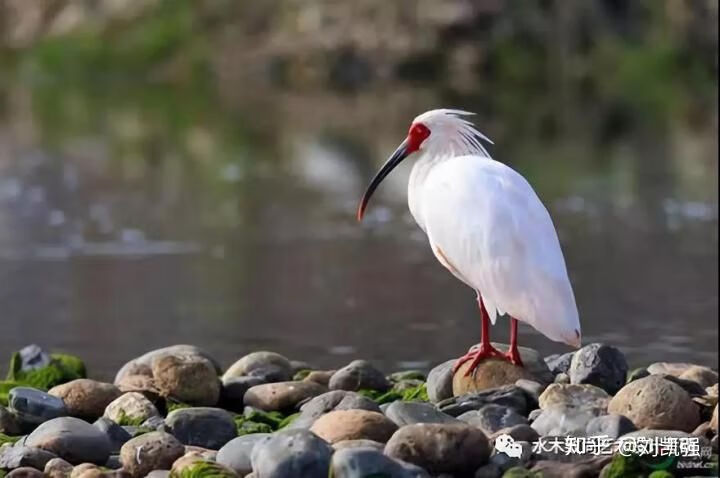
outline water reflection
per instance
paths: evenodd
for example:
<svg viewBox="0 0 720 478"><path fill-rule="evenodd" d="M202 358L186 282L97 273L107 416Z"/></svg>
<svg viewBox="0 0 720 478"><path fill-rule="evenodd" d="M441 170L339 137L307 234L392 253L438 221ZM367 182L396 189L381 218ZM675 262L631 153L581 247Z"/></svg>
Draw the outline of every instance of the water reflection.
<svg viewBox="0 0 720 478"><path fill-rule="evenodd" d="M419 111L447 101L440 92L404 87L396 93L371 91L350 98L332 93L313 96L260 92L227 104L217 101L206 104L184 91L139 84L88 91L13 84L7 96L9 107L0 126L0 302L4 327L0 345L3 355L29 342L81 353L97 374L109 376L125 359L151 348L172 343L194 343L210 350L226 362L252 349L267 348L323 366L335 366L354 357L368 358L385 367L424 366L461 353L473 342L479 324L472 294L437 264L404 205L408 163L385 182L362 226L354 221L355 204L374 169L402 138L408 122ZM717 149L715 116L700 129L665 122L628 130L612 141L599 141L589 125L571 124L548 139L539 134L523 136L504 125L505 117L484 112L477 121L497 143L491 151L527 176L551 210L564 247L587 341L606 341L620 346L635 364L650 360L690 360L717 366ZM547 353L566 350L526 328L521 332L525 343ZM499 340L507 337L505 322L493 329Z"/></svg>

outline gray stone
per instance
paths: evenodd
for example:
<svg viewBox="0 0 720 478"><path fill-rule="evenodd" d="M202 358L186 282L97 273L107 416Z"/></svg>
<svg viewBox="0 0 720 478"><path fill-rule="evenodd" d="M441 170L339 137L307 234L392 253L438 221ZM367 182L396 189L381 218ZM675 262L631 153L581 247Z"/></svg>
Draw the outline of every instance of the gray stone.
<svg viewBox="0 0 720 478"><path fill-rule="evenodd" d="M140 426L141 428L145 428L158 431L163 431L168 432L169 430L165 422L165 419L161 416L151 416L143 422Z"/></svg>
<svg viewBox="0 0 720 478"><path fill-rule="evenodd" d="M540 435L530 425L520 424L499 430L490 436L492 441L500 435L505 434L511 436L516 441L522 441L530 443L534 443L538 440Z"/></svg>
<svg viewBox="0 0 720 478"><path fill-rule="evenodd" d="M571 362L575 353L576 352L569 352L564 354L555 354L545 357L544 360L549 369L554 376L560 373L568 373L571 365Z"/></svg>
<svg viewBox="0 0 720 478"><path fill-rule="evenodd" d="M185 454L185 447L174 437L168 433L156 431L144 434L134 438L125 443L121 449L120 458L124 470L128 472L134 478L144 477L152 470L162 470L171 469L173 462Z"/></svg>
<svg viewBox="0 0 720 478"><path fill-rule="evenodd" d="M475 392L444 400L436 404L440 410L452 416L456 417L470 410L478 410L488 404L494 404L501 405L512 408L521 415L527 415L529 408L528 399L526 393L521 389L514 385L509 385L491 389L480 392Z"/></svg>
<svg viewBox="0 0 720 478"><path fill-rule="evenodd" d="M20 467L13 470L5 476L12 478L44 478L44 474L40 471L34 468L30 467Z"/></svg>
<svg viewBox="0 0 720 478"><path fill-rule="evenodd" d="M596 417L589 421L586 427L586 436L607 436L614 439L637 430L632 421L623 415L613 414L609 414Z"/></svg>
<svg viewBox="0 0 720 478"><path fill-rule="evenodd" d="M386 391L391 387L390 383L382 373L368 362L363 360L355 360L346 366L340 369L332 375L329 384L330 390L345 390L354 391L366 389L382 391Z"/></svg>
<svg viewBox="0 0 720 478"><path fill-rule="evenodd" d="M385 444L377 441L366 439L350 439L336 442L332 445L335 451L348 448L369 448L377 450L381 452L384 450Z"/></svg>
<svg viewBox="0 0 720 478"><path fill-rule="evenodd" d="M323 440L314 434L306 430L287 430L275 433L270 437L256 444L251 453L251 461L255 476L261 478L286 478L296 476L306 478L327 478L333 449Z"/></svg>
<svg viewBox="0 0 720 478"><path fill-rule="evenodd" d="M223 408L233 411L239 412L243 410L244 404L243 399L245 394L251 387L265 383L262 378L254 376L240 376L236 377L223 378L220 396L220 402Z"/></svg>
<svg viewBox="0 0 720 478"><path fill-rule="evenodd" d="M65 416L67 411L62 400L45 392L33 388L25 387L15 387L10 391L8 400L9 408L21 421L30 424L39 424L54 418Z"/></svg>
<svg viewBox="0 0 720 478"><path fill-rule="evenodd" d="M289 360L285 357L277 353L265 351L257 351L244 356L231 365L222 377L223 382L231 378L240 376L251 375L255 372L256 376L261 377L265 374L271 375L274 382L290 381L293 376L293 367Z"/></svg>
<svg viewBox="0 0 720 478"><path fill-rule="evenodd" d="M558 405L543 409L542 413L533 421L531 426L542 436L585 436L586 427L591 420L599 415L601 411L594 409L583 409Z"/></svg>
<svg viewBox="0 0 720 478"><path fill-rule="evenodd" d="M117 373L114 382L117 386L125 376L137 374L140 369L146 375L152 375L151 367L154 360L158 358L170 355L182 355L191 354L198 355L207 359L212 362L217 374L221 374L221 367L213 357L203 350L193 345L176 345L158 349L148 352L141 356L126 363Z"/></svg>
<svg viewBox="0 0 720 478"><path fill-rule="evenodd" d="M51 359L50 355L43 351L41 347L35 344L24 346L19 352L20 362L20 371L26 372L43 368L51 363Z"/></svg>
<svg viewBox="0 0 720 478"><path fill-rule="evenodd" d="M591 384L603 389L610 394L614 394L625 384L628 370L628 365L624 355L616 347L595 343L581 348L573 356L569 372L571 384Z"/></svg>
<svg viewBox="0 0 720 478"><path fill-rule="evenodd" d="M111 447L110 441L106 434L87 422L73 417L59 417L46 422L37 427L25 440L25 445L40 448L51 452L71 463L76 464L87 462L101 465L105 463L110 455Z"/></svg>
<svg viewBox="0 0 720 478"><path fill-rule="evenodd" d="M118 470L122 468L122 463L121 463L119 454L114 454L109 457L107 462L105 463L104 467L113 470Z"/></svg>
<svg viewBox="0 0 720 478"><path fill-rule="evenodd" d="M23 446L21 447L0 447L0 469L12 469L22 467L31 467L39 470L43 470L47 462L56 457L56 455L48 451L38 448Z"/></svg>
<svg viewBox="0 0 720 478"><path fill-rule="evenodd" d="M216 450L237 436L237 429L232 416L226 411L218 408L202 407L195 408L183 408L175 410L168 414L165 421L171 432L181 443Z"/></svg>
<svg viewBox="0 0 720 478"><path fill-rule="evenodd" d="M380 408L375 401L357 393L343 390L337 390L318 395L300 407L300 416L289 425L289 429L310 428L315 421L321 416L329 412L336 410L344 410L357 409L380 412Z"/></svg>
<svg viewBox="0 0 720 478"><path fill-rule="evenodd" d="M0 432L5 434L14 436L18 435L22 433L22 426L18 421L16 416L0 404Z"/></svg>
<svg viewBox="0 0 720 478"><path fill-rule="evenodd" d="M422 468L396 460L372 448L347 448L336 451L332 457L330 474L335 478L365 478L373 476L399 478L430 478L429 474Z"/></svg>
<svg viewBox="0 0 720 478"><path fill-rule="evenodd" d="M490 446L487 439L482 431L474 427L464 424L415 424L402 427L395 432L386 445L385 454L394 458L417 465L433 474L446 473L463 476L473 472L482 465L486 463L490 453Z"/></svg>
<svg viewBox="0 0 720 478"><path fill-rule="evenodd" d="M170 474L170 470L154 470L152 471L146 475L146 478L169 478Z"/></svg>
<svg viewBox="0 0 720 478"><path fill-rule="evenodd" d="M525 417L517 413L514 409L496 404L489 404L484 406L480 409L466 412L458 417L458 419L479 428L489 436L499 430L517 425L527 425L528 421Z"/></svg>
<svg viewBox="0 0 720 478"><path fill-rule="evenodd" d="M474 478L501 478L503 471L497 464L491 462L478 468L475 473Z"/></svg>
<svg viewBox="0 0 720 478"><path fill-rule="evenodd" d="M251 460L252 450L256 444L270 436L268 433L257 433L240 436L233 439L223 446L218 452L216 459L217 462L234 470L242 477L252 472Z"/></svg>
<svg viewBox="0 0 720 478"><path fill-rule="evenodd" d="M254 377L260 379L264 383L272 383L288 381L288 371L285 367L277 365L266 365L268 366L253 369L248 373L247 377ZM294 377L290 376L290 380Z"/></svg>
<svg viewBox="0 0 720 478"><path fill-rule="evenodd" d="M110 442L111 448L111 453L119 451L123 444L133 437L124 428L113 421L105 417L101 417L92 424L106 434Z"/></svg>
<svg viewBox="0 0 720 478"><path fill-rule="evenodd" d="M453 397L452 385L453 377L453 369L456 359L452 359L438 365L431 370L428 375L426 384L429 400L434 403Z"/></svg>
<svg viewBox="0 0 720 478"><path fill-rule="evenodd" d="M517 445L521 446L522 450L520 457L510 456L503 452L498 452L496 449L489 460L489 464L495 465L503 472L511 468L518 466L524 466L529 462L532 455L532 451L533 447L532 443L523 441L515 441Z"/></svg>
<svg viewBox="0 0 720 478"><path fill-rule="evenodd" d="M569 375L565 373L560 373L555 376L554 383L563 384L570 384L571 380Z"/></svg>
<svg viewBox="0 0 720 478"><path fill-rule="evenodd" d="M547 386L536 381L525 379L520 379L515 382L516 386L523 390L526 394L532 407L538 404L539 397L543 392Z"/></svg>
<svg viewBox="0 0 720 478"><path fill-rule="evenodd" d="M459 423L458 419L440 411L432 404L420 402L410 402L396 401L389 404L385 412L387 417L400 427L411 424L418 423Z"/></svg>

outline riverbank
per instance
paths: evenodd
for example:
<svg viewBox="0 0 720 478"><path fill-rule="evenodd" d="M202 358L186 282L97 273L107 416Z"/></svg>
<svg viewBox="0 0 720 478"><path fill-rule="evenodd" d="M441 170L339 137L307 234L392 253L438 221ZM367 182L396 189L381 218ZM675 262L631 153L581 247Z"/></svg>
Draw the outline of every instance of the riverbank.
<svg viewBox="0 0 720 478"><path fill-rule="evenodd" d="M453 375L451 359L428 370L407 370L386 374L365 360L355 360L334 370L321 370L272 352L260 351L244 356L225 369L208 352L187 344L155 350L129 361L117 373L113 384L87 379L86 366L79 357L48 353L36 346L27 346L12 356L7 380L0 382L0 475L17 476L153 476L328 477L415 477L646 476L660 477L698 475L717 472L717 431L718 371L694 364L657 362L631 371L618 348L592 343L573 353L543 357L531 349L522 349L523 369L495 360L483 362L474 375L465 376L463 366ZM650 446L657 456L642 455Z"/></svg>

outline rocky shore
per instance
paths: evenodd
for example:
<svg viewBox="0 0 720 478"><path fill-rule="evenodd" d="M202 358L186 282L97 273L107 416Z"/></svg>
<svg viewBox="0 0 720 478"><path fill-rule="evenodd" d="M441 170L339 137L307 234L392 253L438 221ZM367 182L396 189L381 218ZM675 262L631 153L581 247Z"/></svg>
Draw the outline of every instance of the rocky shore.
<svg viewBox="0 0 720 478"><path fill-rule="evenodd" d="M463 367L453 376L451 359L429 370L398 371L387 375L365 360L355 360L334 370L321 370L273 352L257 351L242 357L225 369L207 352L191 345L179 345L151 351L124 364L111 384L87 378L86 367L79 357L48 353L36 346L27 346L11 357L7 380L0 382L0 477L38 476L84 478L105 476L301 478L544 477L717 476L718 372L695 364L658 362L631 371L622 353L609 345L591 344L573 353L543 357L530 348L521 351L525 369L492 359L482 363L474 375L465 376Z"/></svg>

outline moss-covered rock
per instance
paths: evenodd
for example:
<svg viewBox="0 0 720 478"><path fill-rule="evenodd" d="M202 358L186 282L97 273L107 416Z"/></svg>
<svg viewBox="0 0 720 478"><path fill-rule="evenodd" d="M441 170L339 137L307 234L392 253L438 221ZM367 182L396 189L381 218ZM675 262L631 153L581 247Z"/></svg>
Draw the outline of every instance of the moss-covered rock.
<svg viewBox="0 0 720 478"><path fill-rule="evenodd" d="M235 417L235 421L237 428L238 436L257 433L271 433L274 431L272 427L266 423L260 423L245 419L245 417L239 415Z"/></svg>
<svg viewBox="0 0 720 478"><path fill-rule="evenodd" d="M502 478L542 478L538 474L532 471L520 466L516 466L509 469L502 475Z"/></svg>
<svg viewBox="0 0 720 478"><path fill-rule="evenodd" d="M657 470L655 471L654 471L648 475L648 478L674 478L673 474L665 470Z"/></svg>
<svg viewBox="0 0 720 478"><path fill-rule="evenodd" d="M9 391L16 387L24 385L23 384L15 381L0 381L0 405L5 406L9 405L8 404Z"/></svg>
<svg viewBox="0 0 720 478"><path fill-rule="evenodd" d="M21 357L19 352L16 352L11 356L9 370L7 376L7 381L39 389L46 391L55 386L77 379L86 378L87 374L85 365L82 360L75 356L63 354L52 354L50 362L45 366L39 368L27 370L23 370Z"/></svg>
<svg viewBox="0 0 720 478"><path fill-rule="evenodd" d="M600 475L601 478L643 478L646 474L644 468L644 466L636 456L624 456L620 454L616 454L612 459L610 463L604 467Z"/></svg>
<svg viewBox="0 0 720 478"><path fill-rule="evenodd" d="M18 441L21 437L19 436L10 436L3 433L0 433L0 447L6 443L13 444Z"/></svg>
<svg viewBox="0 0 720 478"><path fill-rule="evenodd" d="M296 381L300 381L305 379L313 370L311 369L302 369L300 370L299 370L293 375L292 380Z"/></svg>
<svg viewBox="0 0 720 478"><path fill-rule="evenodd" d="M188 463L180 463L186 459L182 458L174 464L170 474L170 478L236 478L238 475L232 470L218 463L213 462L200 459L193 460L193 457L188 457Z"/></svg>

